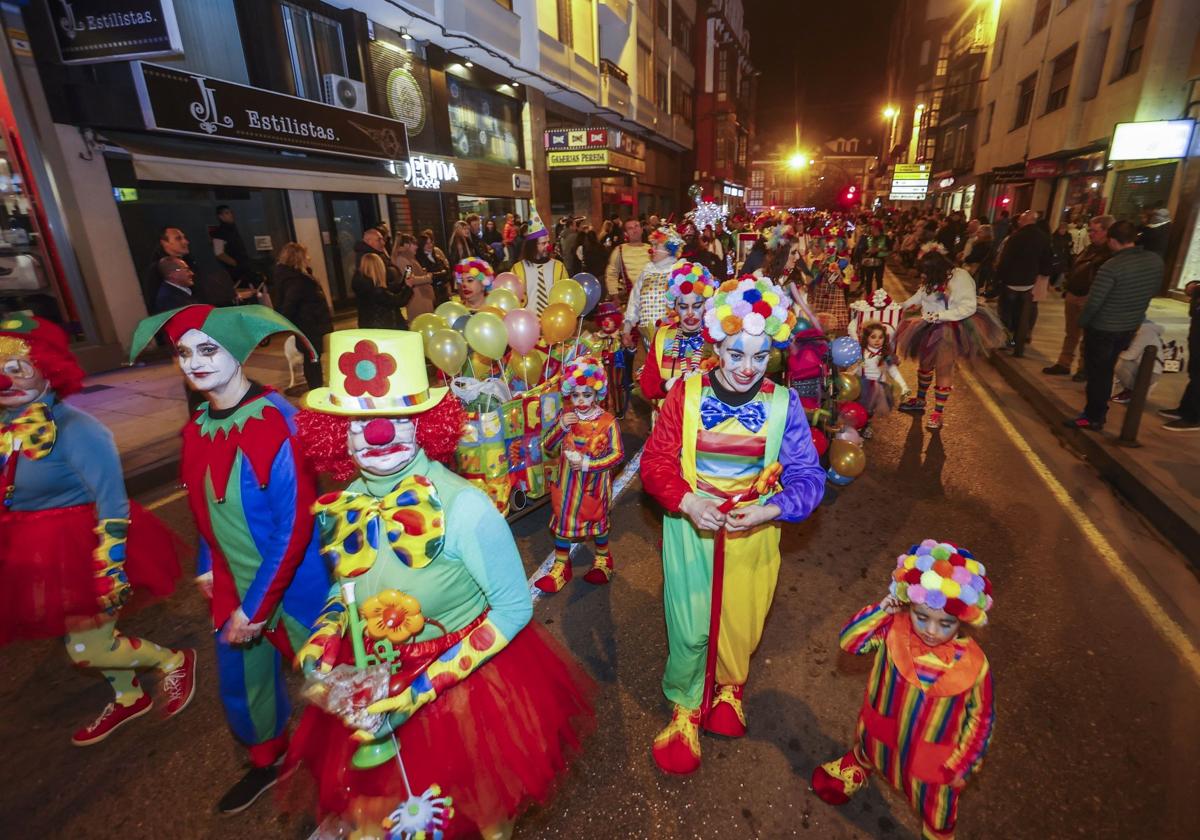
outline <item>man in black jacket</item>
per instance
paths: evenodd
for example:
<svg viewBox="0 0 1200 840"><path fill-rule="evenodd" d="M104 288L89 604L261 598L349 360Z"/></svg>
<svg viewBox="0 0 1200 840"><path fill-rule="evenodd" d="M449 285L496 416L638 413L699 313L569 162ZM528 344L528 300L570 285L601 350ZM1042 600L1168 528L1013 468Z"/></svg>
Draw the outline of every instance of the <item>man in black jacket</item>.
<svg viewBox="0 0 1200 840"><path fill-rule="evenodd" d="M412 289L406 284L385 250L383 235L377 228L368 228L359 242L355 244L356 268L351 285L359 306L359 328L387 328L407 330L407 323L400 309L412 298ZM379 286L362 272L363 257L368 254L374 254L382 260L386 274L386 286Z"/></svg>
<svg viewBox="0 0 1200 840"><path fill-rule="evenodd" d="M165 257L182 259L190 269L195 270L195 263L190 254L190 242L181 229L168 224L159 230L158 242L151 261L143 269L140 276L140 286L148 312L155 314L158 290L163 281L163 276L160 271L160 262ZM192 303L208 301L192 300Z"/></svg>
<svg viewBox="0 0 1200 840"><path fill-rule="evenodd" d="M194 273L182 258L166 256L160 260L157 267L161 282L156 292L155 303L152 311L155 314L172 310L196 303L192 290L194 286Z"/></svg>
<svg viewBox="0 0 1200 840"><path fill-rule="evenodd" d="M994 277L995 282L1000 289L1000 317L1015 342L1023 307L1031 307L1027 330L1031 335L1037 316L1036 304L1033 300L1033 289L1042 277L1047 283L1052 269L1053 251L1050 237L1036 225L1037 213L1028 209L1017 218L1018 229L1008 237L1003 246Z"/></svg>

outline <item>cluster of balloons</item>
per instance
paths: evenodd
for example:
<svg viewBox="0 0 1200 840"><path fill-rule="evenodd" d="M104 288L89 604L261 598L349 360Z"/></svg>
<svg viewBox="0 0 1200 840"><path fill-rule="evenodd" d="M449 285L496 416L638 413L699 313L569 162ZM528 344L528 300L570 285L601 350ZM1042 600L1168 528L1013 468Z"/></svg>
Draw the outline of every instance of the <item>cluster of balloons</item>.
<svg viewBox="0 0 1200 840"><path fill-rule="evenodd" d="M865 470L866 460L861 432L869 420L868 411L857 401L861 391L860 379L852 373L842 372L861 361L862 353L860 343L848 335L833 339L830 349L832 361L841 370L835 376L833 383L837 398L837 421L832 441L822 430L814 429L813 441L820 456L828 453L827 479L833 484L843 486L850 484Z"/></svg>
<svg viewBox="0 0 1200 840"><path fill-rule="evenodd" d="M448 301L438 306L434 312L421 314L412 320L409 329L422 335L427 359L449 376L456 376L465 364L470 350L489 362L503 359L510 347L509 369L526 383L540 380L545 363L545 355L534 351L540 339L551 345L565 341L577 332L578 320L595 308L601 297L600 283L594 275L586 272L557 282L550 289L546 306L540 316L521 306L525 291L519 278L509 271L497 276L482 308L473 313L457 301Z"/></svg>

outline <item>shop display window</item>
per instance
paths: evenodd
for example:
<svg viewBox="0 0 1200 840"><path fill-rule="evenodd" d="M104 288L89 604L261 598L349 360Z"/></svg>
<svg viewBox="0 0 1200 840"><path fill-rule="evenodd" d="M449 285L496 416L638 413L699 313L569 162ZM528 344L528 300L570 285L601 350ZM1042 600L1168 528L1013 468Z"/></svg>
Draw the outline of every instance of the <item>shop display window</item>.
<svg viewBox="0 0 1200 840"><path fill-rule="evenodd" d="M458 157L481 160L516 167L522 166L521 102L509 97L474 87L455 77L448 77L449 111L451 138L454 152Z"/></svg>

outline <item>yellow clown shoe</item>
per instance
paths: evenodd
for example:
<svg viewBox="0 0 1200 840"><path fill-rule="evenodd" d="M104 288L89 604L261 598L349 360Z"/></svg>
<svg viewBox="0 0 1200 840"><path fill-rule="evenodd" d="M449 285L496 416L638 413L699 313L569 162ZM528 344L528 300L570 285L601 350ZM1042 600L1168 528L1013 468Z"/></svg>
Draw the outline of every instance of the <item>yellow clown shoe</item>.
<svg viewBox="0 0 1200 840"><path fill-rule="evenodd" d="M830 805L842 805L849 801L849 798L866 784L868 772L858 760L852 750L841 758L819 766L814 770L811 780L811 787L818 797Z"/></svg>
<svg viewBox="0 0 1200 840"><path fill-rule="evenodd" d="M699 740L700 710L675 705L670 723L656 736L652 749L652 756L658 767L665 773L680 775L685 775L695 772L701 765L701 753Z"/></svg>

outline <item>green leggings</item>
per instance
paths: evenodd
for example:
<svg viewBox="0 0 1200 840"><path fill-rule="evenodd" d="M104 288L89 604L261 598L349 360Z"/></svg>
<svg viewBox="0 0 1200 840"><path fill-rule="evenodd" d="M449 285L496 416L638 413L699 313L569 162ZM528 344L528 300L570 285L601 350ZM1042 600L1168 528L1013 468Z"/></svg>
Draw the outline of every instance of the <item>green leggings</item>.
<svg viewBox="0 0 1200 840"><path fill-rule="evenodd" d="M115 618L93 629L71 632L64 638L67 652L77 667L97 669L111 686L118 704L126 706L138 701L144 694L137 678L137 670L152 668L169 671L183 663L183 652L165 648L144 639L124 636L117 630Z"/></svg>

